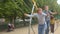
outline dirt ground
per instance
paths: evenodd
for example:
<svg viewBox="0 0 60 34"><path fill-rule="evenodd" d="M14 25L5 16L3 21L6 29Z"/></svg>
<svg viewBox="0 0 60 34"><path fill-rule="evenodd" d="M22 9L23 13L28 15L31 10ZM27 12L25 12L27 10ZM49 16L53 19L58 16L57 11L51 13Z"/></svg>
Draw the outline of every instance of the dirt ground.
<svg viewBox="0 0 60 34"><path fill-rule="evenodd" d="M28 34L29 28L30 27L21 27L23 28L18 28L13 31L9 32L3 31L5 32L0 32L0 34ZM54 34L60 34L60 20L56 20L58 21L54 21L56 22L55 25L55 30ZM35 33L36 34L38 34L38 25L34 25L32 26ZM30 30L30 34L34 34L31 28ZM51 34L51 32L48 33Z"/></svg>
<svg viewBox="0 0 60 34"><path fill-rule="evenodd" d="M0 34L28 34L28 29L29 31L28 27L22 27L24 28L20 28L13 30L15 31L7 32L0 32ZM33 29L35 33L36 34L38 34L38 29L37 31L38 25L34 25L33 28ZM60 34L60 25L55 32L54 34ZM32 30L32 28L30 34L34 34Z"/></svg>

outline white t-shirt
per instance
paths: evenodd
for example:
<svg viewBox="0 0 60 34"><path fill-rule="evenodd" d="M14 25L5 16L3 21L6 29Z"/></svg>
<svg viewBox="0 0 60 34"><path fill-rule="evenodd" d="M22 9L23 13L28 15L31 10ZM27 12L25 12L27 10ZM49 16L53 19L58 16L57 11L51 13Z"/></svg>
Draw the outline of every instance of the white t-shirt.
<svg viewBox="0 0 60 34"><path fill-rule="evenodd" d="M39 25L40 24L41 25L45 23L46 23L45 18L47 15L46 14L42 12L42 14L40 14L36 13L32 15L27 15L30 17L34 17L32 16L37 17Z"/></svg>

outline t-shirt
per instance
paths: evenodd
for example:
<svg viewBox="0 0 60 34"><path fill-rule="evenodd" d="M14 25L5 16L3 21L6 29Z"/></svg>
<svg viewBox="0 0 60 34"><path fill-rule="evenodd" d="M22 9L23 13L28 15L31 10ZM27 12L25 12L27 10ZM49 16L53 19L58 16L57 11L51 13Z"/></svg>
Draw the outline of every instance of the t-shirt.
<svg viewBox="0 0 60 34"><path fill-rule="evenodd" d="M32 16L37 17L39 25L40 24L41 25L45 23L46 21L45 22L45 18L47 15L46 14L42 12L42 14L40 14L36 13L32 15L27 15L30 17L34 17Z"/></svg>
<svg viewBox="0 0 60 34"><path fill-rule="evenodd" d="M50 22L52 24L54 24L55 23L55 19L51 19Z"/></svg>
<svg viewBox="0 0 60 34"><path fill-rule="evenodd" d="M49 14L49 16L46 16L45 19L46 21L50 20L50 14L52 14L52 13L49 9L48 11L44 10L44 13Z"/></svg>

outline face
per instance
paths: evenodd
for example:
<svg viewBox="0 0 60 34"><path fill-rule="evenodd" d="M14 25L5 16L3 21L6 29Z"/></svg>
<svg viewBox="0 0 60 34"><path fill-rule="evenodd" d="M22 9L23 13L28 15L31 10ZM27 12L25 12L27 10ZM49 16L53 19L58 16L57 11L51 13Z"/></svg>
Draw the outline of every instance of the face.
<svg viewBox="0 0 60 34"><path fill-rule="evenodd" d="M37 13L40 14L42 13L42 9L40 8L39 7Z"/></svg>
<svg viewBox="0 0 60 34"><path fill-rule="evenodd" d="M45 10L48 10L49 9L48 6L45 6Z"/></svg>

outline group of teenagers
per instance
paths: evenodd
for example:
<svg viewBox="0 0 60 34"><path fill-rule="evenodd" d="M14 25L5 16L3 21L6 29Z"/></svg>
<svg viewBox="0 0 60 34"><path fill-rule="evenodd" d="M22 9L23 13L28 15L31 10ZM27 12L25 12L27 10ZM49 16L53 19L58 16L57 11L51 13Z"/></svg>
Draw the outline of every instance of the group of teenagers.
<svg viewBox="0 0 60 34"><path fill-rule="evenodd" d="M51 30L51 34L54 34L54 27L55 19L53 15L58 13L56 12L52 12L50 11L48 6L44 6L44 11L42 8L38 8L37 11L37 13L33 13L32 15L24 13L26 14L23 15L30 17L37 17L38 21L38 34L49 34L49 27Z"/></svg>

